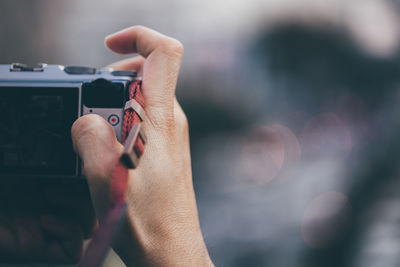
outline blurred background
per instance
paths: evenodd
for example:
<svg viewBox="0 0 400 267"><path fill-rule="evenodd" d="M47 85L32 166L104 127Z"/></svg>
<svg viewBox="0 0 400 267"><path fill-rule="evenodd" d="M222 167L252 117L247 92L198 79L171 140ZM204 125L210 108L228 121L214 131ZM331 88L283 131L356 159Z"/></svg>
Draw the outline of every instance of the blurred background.
<svg viewBox="0 0 400 267"><path fill-rule="evenodd" d="M141 24L180 40L186 48L177 91L178 97L189 119L190 127L194 183L203 233L211 256L216 266L287 266L296 267L363 266L400 266L400 182L399 178L400 82L400 2L393 0L256 0L238 1L216 0L152 0L144 1L116 0L110 1L80 0L0 0L0 63L22 62L32 64L43 61L50 64L104 66L123 57L106 50L102 41L106 35L131 25ZM123 266L116 254L110 253L106 266Z"/></svg>

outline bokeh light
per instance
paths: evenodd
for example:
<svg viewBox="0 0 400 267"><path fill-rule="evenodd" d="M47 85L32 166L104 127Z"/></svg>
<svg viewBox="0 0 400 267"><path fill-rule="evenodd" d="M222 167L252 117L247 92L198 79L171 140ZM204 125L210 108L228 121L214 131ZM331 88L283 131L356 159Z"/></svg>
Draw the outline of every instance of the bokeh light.
<svg viewBox="0 0 400 267"><path fill-rule="evenodd" d="M313 156L332 155L330 156L338 155L342 157L347 155L350 153L352 146L350 131L345 122L340 117L333 113L329 112L325 113L322 113L310 119L305 126L302 133L301 143L304 152Z"/></svg>
<svg viewBox="0 0 400 267"><path fill-rule="evenodd" d="M255 127L244 141L242 151L242 163L244 171L247 175L248 179L260 184L266 184L275 178L276 178L283 168L287 169L300 159L300 147L296 137L290 129L284 126L277 124L272 125L266 125Z"/></svg>
<svg viewBox="0 0 400 267"><path fill-rule="evenodd" d="M316 197L306 208L302 222L302 235L305 242L312 248L324 248L332 245L336 242L343 238L351 222L351 206L347 197L341 193L335 192L328 192Z"/></svg>

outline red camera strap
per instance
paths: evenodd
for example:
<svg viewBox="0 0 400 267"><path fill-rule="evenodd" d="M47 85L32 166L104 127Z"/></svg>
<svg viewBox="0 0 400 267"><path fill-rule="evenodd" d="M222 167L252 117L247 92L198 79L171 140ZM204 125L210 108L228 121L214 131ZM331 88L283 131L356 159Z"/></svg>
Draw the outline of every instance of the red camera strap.
<svg viewBox="0 0 400 267"><path fill-rule="evenodd" d="M140 129L141 123L145 119L144 106L144 99L141 90L141 81L138 80L130 84L129 91L129 100L126 104L124 114L122 129L122 142L124 145L124 150L123 154L116 164L113 171L111 183L110 202L110 206L106 213L99 221L99 226L95 232L79 264L80 267L97 267L101 266L109 250L113 237L120 227L126 215L127 205L125 201L125 195L129 180L129 170L136 167L140 158L144 151L146 139Z"/></svg>

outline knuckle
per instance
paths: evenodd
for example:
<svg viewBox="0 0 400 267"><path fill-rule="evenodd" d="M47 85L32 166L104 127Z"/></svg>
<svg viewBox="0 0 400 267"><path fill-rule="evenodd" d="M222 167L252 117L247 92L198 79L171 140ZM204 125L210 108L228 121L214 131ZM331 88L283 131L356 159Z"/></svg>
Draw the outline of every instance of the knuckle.
<svg viewBox="0 0 400 267"><path fill-rule="evenodd" d="M72 126L71 131L73 137L77 137L85 135L92 135L98 132L98 131L107 130L112 126L107 123L106 124L103 118L95 114L88 114L90 115L86 115L79 118L74 122Z"/></svg>
<svg viewBox="0 0 400 267"><path fill-rule="evenodd" d="M175 39L172 39L170 46L170 50L174 52L176 54L183 55L184 51L184 47L183 44L179 41Z"/></svg>
<svg viewBox="0 0 400 267"><path fill-rule="evenodd" d="M184 48L183 44L179 41L173 38L169 37L164 37L160 42L160 46L165 53L169 55L180 57L182 56L184 52Z"/></svg>
<svg viewBox="0 0 400 267"><path fill-rule="evenodd" d="M182 111L180 110L176 115L176 125L180 128L185 130L186 131L187 131L189 127L188 120L186 114Z"/></svg>
<svg viewBox="0 0 400 267"><path fill-rule="evenodd" d="M188 130L189 126L187 117L185 113L180 105L176 99L175 97L174 104L174 109L175 123L178 128L183 129L186 133Z"/></svg>
<svg viewBox="0 0 400 267"><path fill-rule="evenodd" d="M134 25L136 26L132 26L130 29L138 33L139 36L143 35L145 32L149 30L148 28L142 25Z"/></svg>
<svg viewBox="0 0 400 267"><path fill-rule="evenodd" d="M162 131L163 132L170 132L174 127L174 120L173 116L167 115L163 115L165 116L160 117L157 119L153 119L151 122L153 126L157 129Z"/></svg>
<svg viewBox="0 0 400 267"><path fill-rule="evenodd" d="M157 116L151 116L149 119L150 124L155 128L162 131L171 133L176 131L181 132L182 130L184 131L188 131L189 126L187 117L186 117L185 113L181 110L177 111L171 113L165 112L161 115Z"/></svg>
<svg viewBox="0 0 400 267"><path fill-rule="evenodd" d="M138 31L143 31L148 29L148 28L142 25L134 25L136 26L133 26L130 28Z"/></svg>
<svg viewBox="0 0 400 267"><path fill-rule="evenodd" d="M146 111L147 115L147 119L150 125L155 129L165 131L173 127L174 123L174 114L172 111L172 107L171 109L162 104L162 101L157 104L152 106L148 105Z"/></svg>

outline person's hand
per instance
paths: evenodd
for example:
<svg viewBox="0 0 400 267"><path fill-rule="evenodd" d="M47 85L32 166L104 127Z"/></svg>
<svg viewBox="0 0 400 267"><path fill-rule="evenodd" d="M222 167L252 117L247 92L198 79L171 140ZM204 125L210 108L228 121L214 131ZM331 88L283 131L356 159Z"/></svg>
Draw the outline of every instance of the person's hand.
<svg viewBox="0 0 400 267"><path fill-rule="evenodd" d="M114 69L137 69L143 78L143 93L146 103L145 110L147 116L143 126L147 139L145 151L137 168L131 171L127 195L128 211L126 224L120 232L114 248L127 265L172 266L212 266L200 229L192 181L188 128L187 120L175 97L175 90L183 49L180 42L144 27L136 26L106 37L106 45L115 52L123 54L137 53L140 55L111 65ZM74 145L84 164L84 172L88 181L93 202L98 216L103 215L108 205L110 180L114 165L121 155L123 147L116 139L113 129L107 122L97 115L87 115L78 119L71 128Z"/></svg>
<svg viewBox="0 0 400 267"><path fill-rule="evenodd" d="M90 200L87 196L87 190L80 184L56 182L50 185L39 181L31 181L27 180L20 183L1 184L0 193L0 263L24 263L28 264L39 263L58 264L77 263L82 252L82 246L84 238L88 238L94 226L94 215L90 206Z"/></svg>

